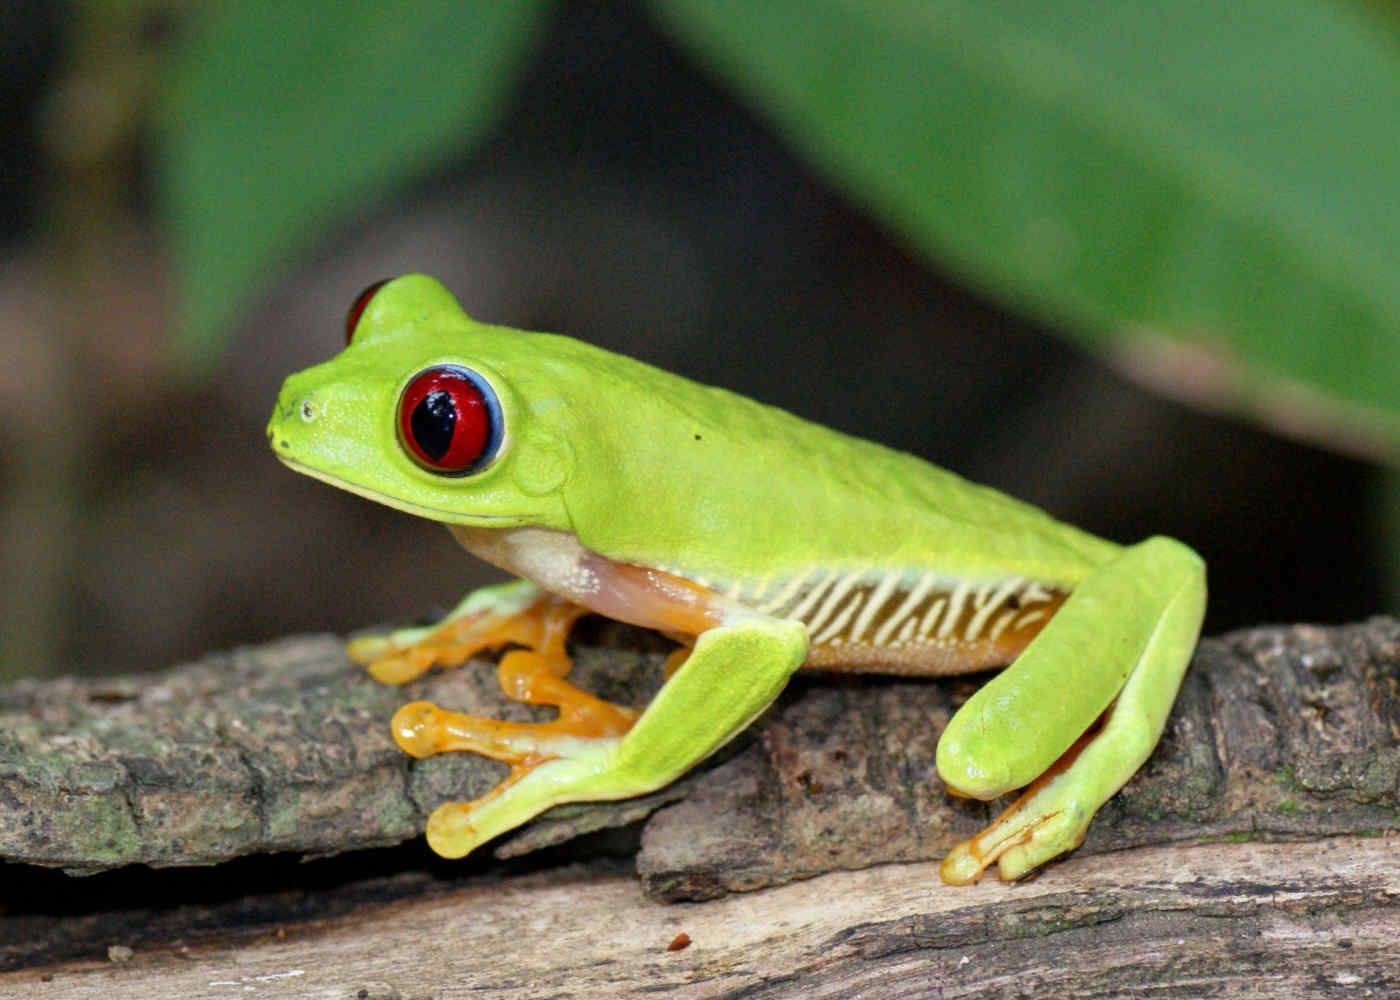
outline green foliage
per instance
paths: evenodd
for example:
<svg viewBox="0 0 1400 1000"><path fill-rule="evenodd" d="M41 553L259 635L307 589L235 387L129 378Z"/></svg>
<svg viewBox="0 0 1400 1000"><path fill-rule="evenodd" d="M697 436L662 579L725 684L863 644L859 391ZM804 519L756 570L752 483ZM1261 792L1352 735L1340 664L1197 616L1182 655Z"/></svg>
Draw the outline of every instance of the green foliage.
<svg viewBox="0 0 1400 1000"><path fill-rule="evenodd" d="M657 0L678 29L779 124L795 144L908 240L1019 307L1087 336L1150 332L1186 339L1270 373L1309 382L1352 403L1386 410L1391 434L1400 405L1400 167L1400 56L1393 39L1351 7L1319 0L1243 0L1237 3L1024 4L1011 0L853 0L752 4L742 0Z"/></svg>
<svg viewBox="0 0 1400 1000"><path fill-rule="evenodd" d="M182 348L197 363L214 357L235 308L253 285L332 224L466 150L496 122L528 58L531 43L550 5L546 0L475 3L458 0L409 0L393 4L357 4L319 0L253 1L208 6L179 50L162 110L159 155L162 205L179 272Z"/></svg>
<svg viewBox="0 0 1400 1000"><path fill-rule="evenodd" d="M1231 405L1280 410L1298 401L1298 384L1335 401L1392 445L1400 438L1400 146L1400 48L1380 23L1339 0L1241 0L1237 3L1027 4L1006 0L652 0L655 11L679 41L769 118L799 154L915 247L1017 307L1103 345L1184 344L1226 378ZM386 9L306 0L296 5L232 4L206 21L185 51L173 88L165 136L165 189L182 268L191 341L211 351L232 307L253 281L335 219L469 147L499 115L547 7L540 3L418 3Z"/></svg>

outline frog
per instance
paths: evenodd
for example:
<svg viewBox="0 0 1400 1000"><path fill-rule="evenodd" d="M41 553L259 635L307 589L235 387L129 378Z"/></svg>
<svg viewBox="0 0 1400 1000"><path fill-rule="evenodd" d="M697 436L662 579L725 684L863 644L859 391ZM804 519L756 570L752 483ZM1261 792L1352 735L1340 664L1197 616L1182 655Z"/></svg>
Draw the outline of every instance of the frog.
<svg viewBox="0 0 1400 1000"><path fill-rule="evenodd" d="M938 737L934 766L949 794L986 801L1021 792L984 830L950 848L938 871L948 885L974 883L993 863L1004 880L1020 879L1080 845L1095 814L1143 765L1159 741L1200 633L1206 602L1205 561L1186 544L1158 534L1127 546L1101 538L914 456L563 335L522 331L471 320L442 282L411 274L371 285L352 305L340 354L285 379L266 431L273 452L289 468L391 508L443 523L459 545L513 579L472 591L435 624L366 634L349 642L347 655L381 682L399 685L497 650L500 689L509 699L556 711L549 721L517 722L467 715L420 700L399 707L389 725L396 744L413 758L468 751L506 763L510 773L481 797L439 804L426 819L426 842L443 857L459 858L559 804L640 797L669 785L734 739L770 707L798 669L936 678L1002 668L962 703ZM641 710L599 698L570 683L569 631L587 613L658 631L677 644L665 660L662 685Z"/></svg>

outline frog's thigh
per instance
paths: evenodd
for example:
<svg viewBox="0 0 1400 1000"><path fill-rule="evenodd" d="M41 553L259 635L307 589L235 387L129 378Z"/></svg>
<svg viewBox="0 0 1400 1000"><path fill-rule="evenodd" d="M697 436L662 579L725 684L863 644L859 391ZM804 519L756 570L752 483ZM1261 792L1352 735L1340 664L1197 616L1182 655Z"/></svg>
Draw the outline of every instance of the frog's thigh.
<svg viewBox="0 0 1400 1000"><path fill-rule="evenodd" d="M1194 552L1169 538L1153 538L1132 547L1084 581L1017 662L971 698L946 730L938 749L939 772L950 788L985 799L1020 786L1046 771L1119 694L1104 726L1061 771L1049 776L978 837L955 848L942 869L946 881L970 881L998 857L1003 877L1014 878L1079 843L1095 811L1137 771L1157 742L1194 647L1205 605L1204 565Z"/></svg>
<svg viewBox="0 0 1400 1000"><path fill-rule="evenodd" d="M552 741L546 749L551 759L517 768L509 780L476 801L441 805L429 819L427 834L432 849L447 857L460 857L489 839L524 822L548 808L564 802L621 799L645 793L668 784L737 734L771 703L806 656L806 629L799 623L755 617L702 632L685 664L669 679L626 735Z"/></svg>

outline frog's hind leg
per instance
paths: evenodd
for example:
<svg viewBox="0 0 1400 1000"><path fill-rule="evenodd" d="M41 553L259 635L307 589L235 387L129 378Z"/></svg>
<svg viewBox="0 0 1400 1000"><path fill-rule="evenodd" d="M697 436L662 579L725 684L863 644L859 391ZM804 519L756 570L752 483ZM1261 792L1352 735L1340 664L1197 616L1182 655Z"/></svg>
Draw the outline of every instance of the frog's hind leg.
<svg viewBox="0 0 1400 1000"><path fill-rule="evenodd" d="M1144 763L1158 741L1193 650L1203 616L1206 591L1203 565L1197 554L1171 539L1153 538L1130 548L1084 580L1017 661L975 694L948 725L937 749L937 767L948 788L984 800L1029 784L1027 791L985 831L953 848L939 871L944 881L958 885L976 880L987 866L997 862L1002 878L1016 879L1081 842L1092 816ZM1090 728L1107 707L1102 727Z"/></svg>
<svg viewBox="0 0 1400 1000"><path fill-rule="evenodd" d="M368 636L353 640L347 648L348 655L383 683L400 684L409 682L435 666L457 666L479 652L508 644L522 645L540 654L551 672L560 677L568 674L571 665L563 646L570 627L587 609L544 591L528 581L518 580L473 591L438 623L424 627L399 630L383 636Z"/></svg>

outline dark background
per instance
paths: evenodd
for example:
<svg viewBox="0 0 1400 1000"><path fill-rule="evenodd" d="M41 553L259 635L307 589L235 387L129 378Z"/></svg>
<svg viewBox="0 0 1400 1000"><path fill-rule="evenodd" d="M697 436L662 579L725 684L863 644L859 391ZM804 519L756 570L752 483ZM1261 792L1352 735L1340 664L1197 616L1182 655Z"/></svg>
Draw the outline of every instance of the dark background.
<svg viewBox="0 0 1400 1000"><path fill-rule="evenodd" d="M169 271L150 193L149 136L135 137L129 172L119 177L125 237L103 290L102 334L88 366L36 400L26 371L64 304L49 276L61 265L46 234L57 183L43 137L69 50L57 8L13 3L0 20L3 156L0 160L0 505L24 504L27 470L41 469L56 413L79 419L87 437L62 577L59 638L35 662L5 664L11 673L123 671L163 667L217 648L308 630L346 630L441 610L489 574L456 549L445 531L289 473L269 455L262 430L282 377L340 349L344 308L369 281L414 269L437 274L479 320L564 332L781 406L820 422L912 451L1120 542L1166 532L1198 548L1210 565L1209 632L1265 622L1357 620L1382 608L1385 581L1377 558L1379 470L1235 421L1198 414L1133 386L1099 360L983 297L958 275L929 268L837 192L806 172L771 129L712 80L638 7L623 2L563 4L506 119L473 154L389 204L370 205L297 261L242 314L222 366L202 380L168 369ZM22 583L39 558L7 545L1 570ZM158 45L180 26L157 18L148 29ZM11 614L6 630L29 627Z"/></svg>

